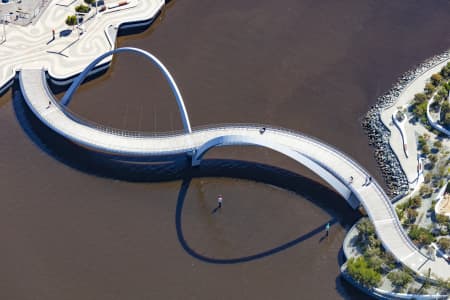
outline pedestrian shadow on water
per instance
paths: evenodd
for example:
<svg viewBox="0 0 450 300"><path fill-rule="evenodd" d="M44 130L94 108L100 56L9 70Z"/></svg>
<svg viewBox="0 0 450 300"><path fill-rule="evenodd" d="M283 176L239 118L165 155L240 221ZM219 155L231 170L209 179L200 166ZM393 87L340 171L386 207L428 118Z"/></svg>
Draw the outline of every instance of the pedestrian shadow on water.
<svg viewBox="0 0 450 300"><path fill-rule="evenodd" d="M232 264L248 262L276 254L323 233L328 222L332 225L339 223L344 227L348 227L360 217L359 213L354 211L347 205L342 197L321 183L284 169L262 163L225 159L204 159L199 167L191 168L189 158L185 155L177 155L162 158L158 157L138 158L122 157L110 154L96 152L71 142L48 128L31 112L21 95L20 91L16 87L13 91L13 107L17 118L23 130L38 148L54 159L76 170L96 176L132 182L156 182L182 180L182 182L177 201L175 213L175 224L177 237L182 248L191 256L204 262L216 264ZM234 258L218 258L205 256L190 246L183 233L182 220L183 204L192 179L207 177L215 178L219 177L243 179L272 185L293 192L327 212L332 218L309 232L302 234L296 238L278 246L251 255Z"/></svg>

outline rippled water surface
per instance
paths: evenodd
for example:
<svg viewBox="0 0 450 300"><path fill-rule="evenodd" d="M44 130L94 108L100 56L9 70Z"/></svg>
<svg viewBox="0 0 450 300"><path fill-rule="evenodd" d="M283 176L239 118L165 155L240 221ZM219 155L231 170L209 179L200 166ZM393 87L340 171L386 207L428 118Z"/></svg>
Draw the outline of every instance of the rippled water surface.
<svg viewBox="0 0 450 300"><path fill-rule="evenodd" d="M206 157L210 159L198 170L186 170L182 160L168 167L152 164L126 164L91 153L60 138L40 124L26 108L16 88L0 97L0 238L0 299L306 299L361 299L365 297L338 278L340 250L346 230L358 217L343 200L313 174L283 156L266 149L230 147L212 150ZM193 125L236 122L263 123L286 127L320 138L349 154L381 180L372 153L360 125L361 119L379 95L388 89L398 75L429 56L442 52L450 45L448 30L449 1L297 1L221 1L172 1L159 21L144 33L120 38L118 44L146 49L161 59L173 74L184 96ZM73 98L70 109L88 119L108 126L143 131L168 131L182 129L177 107L167 85L151 64L131 55L124 54L116 59L107 74L84 85ZM328 220L333 224L330 238L324 239L321 229ZM216 197L220 192L224 197L223 209L215 211Z"/></svg>

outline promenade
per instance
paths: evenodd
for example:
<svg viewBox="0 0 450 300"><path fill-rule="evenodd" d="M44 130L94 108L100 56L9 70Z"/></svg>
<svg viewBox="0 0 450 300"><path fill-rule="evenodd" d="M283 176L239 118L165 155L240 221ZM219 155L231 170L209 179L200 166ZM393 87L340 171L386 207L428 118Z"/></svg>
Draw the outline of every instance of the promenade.
<svg viewBox="0 0 450 300"><path fill-rule="evenodd" d="M116 39L117 30L120 24L149 20L157 15L164 5L165 0L129 0L127 5L97 13L93 7L82 25L84 33L80 35L78 29L65 24L66 17L75 13L74 7L80 3L74 1L52 0L36 22L26 26L22 26L10 23L5 25L6 41L0 44L0 88L14 78L16 71L25 68L42 67L46 68L52 77L58 79L66 79L79 73L98 55L114 48ZM52 39L52 30L55 30L55 40ZM102 63L109 62L112 57L108 57ZM0 29L3 35L3 28Z"/></svg>
<svg viewBox="0 0 450 300"><path fill-rule="evenodd" d="M432 134L419 123L414 124L409 122L409 120L403 122L408 148L408 156L405 155L403 144L402 136L399 129L395 125L392 118L393 114L395 114L399 107L407 107L414 98L415 94L423 92L427 80L435 73L439 73L443 66L447 64L450 60L445 60L436 64L431 68L428 69L408 85L398 97L394 105L384 110L381 114L381 120L391 133L389 141L391 148L399 159L402 168L409 182L411 188L414 189L419 181L417 142L417 137L425 133ZM444 141L444 143L450 146L450 142Z"/></svg>
<svg viewBox="0 0 450 300"><path fill-rule="evenodd" d="M395 258L419 274L426 275L430 267L433 277L448 278L448 263L439 257L434 261L430 260L417 249L409 239L400 224L390 200L379 185L374 180L369 184L365 184L370 174L350 158L336 149L322 142L288 130L269 127L261 134L261 126L249 125L211 127L199 130L195 130L191 133L155 136L122 132L120 130L89 126L68 112L56 102L48 88L44 71L40 68L21 69L20 76L20 84L26 102L39 119L50 128L72 141L93 149L124 155L139 156L181 154L195 155L196 151L213 140L223 141L216 146L231 144L239 144L246 145L245 140L260 141L261 146L273 145L295 152L311 161L314 165L326 170L342 185L346 186L365 209L374 225L378 236L386 250L392 253ZM225 137L238 137L238 139L230 139L227 144ZM314 167L313 171L321 173ZM296 155L291 155L294 160ZM349 182L351 176L353 181Z"/></svg>

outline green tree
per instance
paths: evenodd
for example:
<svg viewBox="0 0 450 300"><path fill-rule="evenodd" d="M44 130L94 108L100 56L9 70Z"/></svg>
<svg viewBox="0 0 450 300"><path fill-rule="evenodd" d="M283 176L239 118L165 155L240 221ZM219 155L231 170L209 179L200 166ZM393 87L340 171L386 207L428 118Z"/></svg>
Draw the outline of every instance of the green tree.
<svg viewBox="0 0 450 300"><path fill-rule="evenodd" d="M428 157L431 162L436 163L438 159L437 155L431 154L432 155L428 155L430 156Z"/></svg>
<svg viewBox="0 0 450 300"><path fill-rule="evenodd" d="M429 196L432 192L432 190L429 186L425 185L422 185L419 190L419 192L422 196L423 197Z"/></svg>
<svg viewBox="0 0 450 300"><path fill-rule="evenodd" d="M415 208L417 208L421 206L422 202L422 198L418 195L415 196L411 198L410 199L409 203L408 203L410 207ZM424 176L428 175L432 176L431 175L430 173L429 173L428 173Z"/></svg>
<svg viewBox="0 0 450 300"><path fill-rule="evenodd" d="M440 84L443 79L442 75L438 73L431 75L431 78L433 85L438 86Z"/></svg>
<svg viewBox="0 0 450 300"><path fill-rule="evenodd" d="M433 146L438 149L442 148L442 142L438 140L434 142Z"/></svg>
<svg viewBox="0 0 450 300"><path fill-rule="evenodd" d="M450 126L450 113L446 113L444 119L444 123L446 126Z"/></svg>
<svg viewBox="0 0 450 300"><path fill-rule="evenodd" d="M423 124L427 124L426 111L427 113L427 101L423 101L425 102L417 103L415 104L413 109L413 113Z"/></svg>
<svg viewBox="0 0 450 300"><path fill-rule="evenodd" d="M431 83L427 83L425 87L425 92L427 96L431 96L435 90L435 86Z"/></svg>
<svg viewBox="0 0 450 300"><path fill-rule="evenodd" d="M440 73L443 77L448 79L450 75L450 63L447 64L447 65L442 68Z"/></svg>
<svg viewBox="0 0 450 300"><path fill-rule="evenodd" d="M419 94L415 94L414 99L414 103L417 104L421 104L423 103L428 99L426 95L422 93L417 93Z"/></svg>
<svg viewBox="0 0 450 300"><path fill-rule="evenodd" d="M450 221L449 219L450 218L442 214L437 214L436 217L436 221L440 224L444 224Z"/></svg>
<svg viewBox="0 0 450 300"><path fill-rule="evenodd" d="M450 112L450 103L447 101L443 103L441 107L441 111L444 115L445 114L449 112Z"/></svg>
<svg viewBox="0 0 450 300"><path fill-rule="evenodd" d="M441 87L438 92L438 96L439 94L442 98L443 99L447 99L448 97L448 92L446 88L445 87Z"/></svg>
<svg viewBox="0 0 450 300"><path fill-rule="evenodd" d="M428 155L430 152L430 148L429 146L425 144L422 148L422 152L426 155Z"/></svg>
<svg viewBox="0 0 450 300"><path fill-rule="evenodd" d="M438 242L439 246L442 250L447 251L450 249L450 239L446 238L441 238Z"/></svg>
<svg viewBox="0 0 450 300"><path fill-rule="evenodd" d="M349 258L347 265L347 269L350 276L358 282L365 286L370 287L375 287L379 285L381 281L381 274L369 267L364 257L360 257L356 258Z"/></svg>
<svg viewBox="0 0 450 300"><path fill-rule="evenodd" d="M418 212L415 210L411 208L408 208L406 212L407 212L407 215L409 223L414 223L414 222L416 219L418 215Z"/></svg>

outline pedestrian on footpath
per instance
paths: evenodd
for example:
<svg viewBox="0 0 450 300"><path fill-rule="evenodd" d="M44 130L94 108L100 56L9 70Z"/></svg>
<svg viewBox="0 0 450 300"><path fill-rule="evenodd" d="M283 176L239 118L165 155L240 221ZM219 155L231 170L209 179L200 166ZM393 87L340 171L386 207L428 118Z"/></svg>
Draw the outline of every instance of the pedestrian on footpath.
<svg viewBox="0 0 450 300"><path fill-rule="evenodd" d="M54 41L55 39L55 29L52 29L52 35Z"/></svg>
<svg viewBox="0 0 450 300"><path fill-rule="evenodd" d="M48 104L49 105L45 108L48 109L49 109L51 105L51 101L49 101Z"/></svg>
<svg viewBox="0 0 450 300"><path fill-rule="evenodd" d="M352 184L354 179L352 175L351 177L350 175L349 184Z"/></svg>
<svg viewBox="0 0 450 300"><path fill-rule="evenodd" d="M221 208L222 206L223 199L222 195L219 195L217 199L218 203L218 208Z"/></svg>
<svg viewBox="0 0 450 300"><path fill-rule="evenodd" d="M326 237L330 236L329 235L330 225L329 221L326 225L325 230L326 228Z"/></svg>
<svg viewBox="0 0 450 300"><path fill-rule="evenodd" d="M369 180L370 176L369 178L366 174L364 185L363 183L363 187L364 186L368 185L370 181Z"/></svg>

